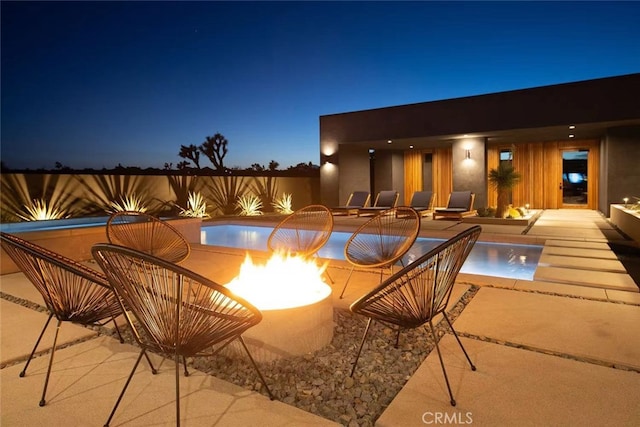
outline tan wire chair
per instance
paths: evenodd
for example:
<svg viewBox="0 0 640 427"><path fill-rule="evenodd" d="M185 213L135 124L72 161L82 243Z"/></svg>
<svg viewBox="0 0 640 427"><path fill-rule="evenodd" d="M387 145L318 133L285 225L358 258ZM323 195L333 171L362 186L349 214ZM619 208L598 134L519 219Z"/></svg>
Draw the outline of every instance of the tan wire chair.
<svg viewBox="0 0 640 427"><path fill-rule="evenodd" d="M331 210L325 206L321 205L310 205L296 211L281 221L273 230L268 239L267 243L268 249L272 252L282 251L294 255L298 255L305 258L310 258L316 256L318 252L328 241L332 233L334 222L333 216ZM333 279L330 277L327 269L325 269L325 274L329 280L333 283Z"/></svg>
<svg viewBox="0 0 640 427"><path fill-rule="evenodd" d="M115 320L122 310L104 275L77 262L13 235L2 232L0 238L2 247L42 296L49 313L48 318L20 375L23 378L51 320L54 316L58 319L39 407L46 404L46 393L57 344L58 335L62 322L69 322L89 326L102 326L112 320L121 343L123 340Z"/></svg>
<svg viewBox="0 0 640 427"><path fill-rule="evenodd" d="M182 234L167 222L148 214L132 211L123 211L112 214L108 220L106 228L107 237L110 243L131 248L145 252L173 263L180 263L190 255L190 245Z"/></svg>
<svg viewBox="0 0 640 427"><path fill-rule="evenodd" d="M347 241L344 251L345 258L352 266L351 270L340 295L342 298L355 268L380 268L380 281L382 281L384 269L389 267L393 274L393 265L400 261L402 265L402 258L415 242L420 229L420 215L413 209L409 207L396 207L384 211L373 217L359 227Z"/></svg>
<svg viewBox="0 0 640 427"><path fill-rule="evenodd" d="M236 339L240 341L270 397L274 398L242 337L242 333L260 322L263 316L259 310L224 287L182 267L140 251L109 244L95 244L92 249L92 254L105 272L111 285L129 311L125 311L126 318L140 347L141 351L105 425L109 425L124 395L142 357L149 350L175 359L176 424L180 425L180 401L179 382L181 357L184 367L184 375L189 376L185 357L202 357L213 356Z"/></svg>
<svg viewBox="0 0 640 427"><path fill-rule="evenodd" d="M330 209L322 205L311 205L300 209L285 218L274 228L269 237L267 243L268 249L273 252L278 251L288 251L293 254L297 254L306 257L314 256L328 241L332 233L334 222Z"/></svg>
<svg viewBox="0 0 640 427"><path fill-rule="evenodd" d="M434 315L442 314L466 357L472 370L476 370L453 327L445 311L448 304L455 280L470 251L477 240L481 231L481 226L474 226L436 247L386 280L379 286L354 302L350 307L351 312L368 317L366 328L351 371L351 377L355 371L363 346L373 319L388 327L397 331L395 346L398 347L400 331L416 328L428 324L438 355L448 390L452 407L456 405L446 372L433 324Z"/></svg>

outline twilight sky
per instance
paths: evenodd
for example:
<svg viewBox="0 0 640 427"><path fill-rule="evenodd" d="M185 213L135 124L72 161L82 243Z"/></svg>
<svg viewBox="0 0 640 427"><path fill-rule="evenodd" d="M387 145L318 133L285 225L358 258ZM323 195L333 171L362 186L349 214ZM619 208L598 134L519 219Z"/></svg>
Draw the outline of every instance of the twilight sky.
<svg viewBox="0 0 640 427"><path fill-rule="evenodd" d="M330 114L452 98L640 72L640 2L139 2L4 2L0 3L1 25L1 159L9 168L53 168L56 161L73 168L126 166L159 167L184 160L177 156L181 145L198 145L218 131L230 141L225 166L243 168L276 160L282 169L302 162L319 164L319 116ZM212 166L205 157L200 166Z"/></svg>

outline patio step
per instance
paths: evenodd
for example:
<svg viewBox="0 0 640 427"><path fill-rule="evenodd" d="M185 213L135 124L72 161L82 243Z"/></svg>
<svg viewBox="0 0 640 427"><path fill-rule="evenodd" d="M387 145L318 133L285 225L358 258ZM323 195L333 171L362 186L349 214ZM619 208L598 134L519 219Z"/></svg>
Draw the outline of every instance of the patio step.
<svg viewBox="0 0 640 427"><path fill-rule="evenodd" d="M606 243L577 240L556 240L552 239L546 241L533 280L587 286L635 292L639 291L638 287L633 279L628 275L624 266Z"/></svg>

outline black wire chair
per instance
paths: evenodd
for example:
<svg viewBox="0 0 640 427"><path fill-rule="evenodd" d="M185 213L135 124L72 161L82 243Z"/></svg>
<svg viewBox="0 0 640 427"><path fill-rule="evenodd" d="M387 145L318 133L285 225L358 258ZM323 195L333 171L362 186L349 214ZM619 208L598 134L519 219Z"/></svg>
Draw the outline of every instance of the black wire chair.
<svg viewBox="0 0 640 427"><path fill-rule="evenodd" d="M167 222L151 215L134 211L121 211L111 215L107 222L106 229L107 237L110 243L127 247L142 251L174 263L180 263L190 255L190 245L184 236L176 229Z"/></svg>
<svg viewBox="0 0 640 427"><path fill-rule="evenodd" d="M390 328L397 331L395 346L398 347L399 335L402 330L413 329L427 324L434 341L448 390L452 407L456 405L449 382L433 325L434 316L442 314L466 357L472 370L476 370L453 327L445 311L448 304L455 280L463 264L481 232L481 226L475 226L460 233L427 253L389 278L375 289L360 298L349 307L352 312L369 318L351 372L352 377L373 319Z"/></svg>
<svg viewBox="0 0 640 427"><path fill-rule="evenodd" d="M175 360L176 424L180 425L180 399L179 384L180 358L184 366L184 375L189 376L185 357L208 357L216 354L236 339L240 341L271 399L274 398L242 337L242 333L260 322L263 316L258 309L226 288L182 267L140 251L110 244L97 244L92 247L92 254L104 271L115 292L120 298L128 322L141 351L105 425L109 425L123 397L143 355L150 351L171 357Z"/></svg>
<svg viewBox="0 0 640 427"><path fill-rule="evenodd" d="M346 242L344 252L345 258L352 266L339 298L342 298L355 268L380 268L380 281L382 281L384 269L389 268L393 274L393 265L399 261L402 263L402 258L415 242L420 229L420 215L413 209L409 207L396 207L381 212L360 226Z"/></svg>
<svg viewBox="0 0 640 427"><path fill-rule="evenodd" d="M46 405L46 393L57 344L58 335L62 322L70 322L85 326L102 326L112 320L121 343L123 339L114 319L122 313L121 307L106 278L103 274L73 260L11 234L0 232L1 245L4 250L40 293L49 312L48 318L20 375L24 377L28 367L53 317L57 318L57 325L39 407Z"/></svg>

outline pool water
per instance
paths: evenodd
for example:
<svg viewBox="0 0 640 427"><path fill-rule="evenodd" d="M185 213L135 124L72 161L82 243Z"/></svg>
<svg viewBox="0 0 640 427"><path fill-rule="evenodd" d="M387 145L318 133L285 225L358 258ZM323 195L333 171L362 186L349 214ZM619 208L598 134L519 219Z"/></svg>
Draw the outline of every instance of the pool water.
<svg viewBox="0 0 640 427"><path fill-rule="evenodd" d="M477 242L473 248L462 268L461 272L465 273L526 280L532 280L542 251L542 246L532 245L493 243ZM211 226L203 226L201 230L201 243L207 245L267 251L267 240L273 228L268 227L237 225L215 225ZM344 248L347 241L352 234L347 232L338 232L334 231L326 245L319 251L318 255L323 258L344 260ZM446 240L418 237L415 243L402 260L406 265Z"/></svg>

